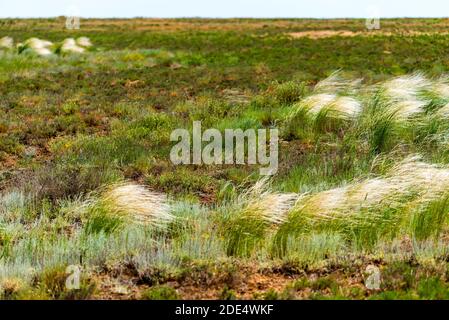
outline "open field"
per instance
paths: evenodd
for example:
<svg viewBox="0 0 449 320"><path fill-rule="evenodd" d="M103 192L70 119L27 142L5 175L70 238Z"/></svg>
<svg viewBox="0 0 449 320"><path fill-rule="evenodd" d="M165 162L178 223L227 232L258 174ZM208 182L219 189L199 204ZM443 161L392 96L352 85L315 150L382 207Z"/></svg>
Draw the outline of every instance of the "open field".
<svg viewBox="0 0 449 320"><path fill-rule="evenodd" d="M449 299L449 34L449 19L384 19L380 31L366 31L364 20L148 19L82 20L80 30L65 30L65 19L0 19L0 37L13 37L13 47L0 49L0 297L6 299ZM170 162L171 132L179 127L192 131L192 121L201 121L204 128L231 129L279 128L279 171L270 180L259 175L259 165L175 165ZM64 49L63 39L88 37L93 45L76 53ZM52 41L51 53L41 56L28 39L34 37ZM380 272L380 286L377 290L366 286L373 267ZM79 267L81 284L76 290L65 285Z"/></svg>

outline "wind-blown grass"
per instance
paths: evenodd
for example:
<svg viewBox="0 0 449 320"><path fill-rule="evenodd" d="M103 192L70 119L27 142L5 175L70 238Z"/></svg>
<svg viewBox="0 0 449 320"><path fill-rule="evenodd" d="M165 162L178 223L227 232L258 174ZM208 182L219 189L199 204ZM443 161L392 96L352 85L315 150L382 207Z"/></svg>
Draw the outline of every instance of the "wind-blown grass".
<svg viewBox="0 0 449 320"><path fill-rule="evenodd" d="M6 36L0 39L0 49L5 49L9 51L14 52L18 54L31 53L35 54L39 56L49 56L53 54L68 53L82 53L92 46L90 39L86 37L80 37L76 39L70 38L65 39L60 43L54 43L50 41L41 39L34 37L28 39L23 42L16 43L15 50L16 51L12 51L14 47L14 40L10 37Z"/></svg>
<svg viewBox="0 0 449 320"><path fill-rule="evenodd" d="M277 193L270 190L269 183L266 179L262 179L251 188L239 196L228 208L224 208L225 212L223 217L222 226L222 231L227 242L226 247L226 253L230 256L249 256L253 253L256 246L262 242L271 230L272 232L279 225L285 221L286 215L297 199L297 195L293 193L287 194Z"/></svg>
<svg viewBox="0 0 449 320"><path fill-rule="evenodd" d="M82 119L90 102L80 93L49 112L57 114L56 131L34 130L34 138L41 135L46 137L45 149L53 155L49 166L32 171L33 179L4 190L0 196L0 276L6 279L4 297L17 286L33 286L33 281L40 281L42 288L49 277L69 265L79 265L93 273L109 270L126 270L142 281L154 284L197 264L226 261L242 261L272 266L278 263L298 263L302 267L318 266L350 260L359 255L394 257L398 249L392 243L410 241L410 248L401 252L400 259L418 258L424 261L448 256L441 242L447 230L449 176L448 131L449 88L445 77L431 79L417 73L367 85L359 79L346 79L339 73L335 73L311 87L297 81L270 84L266 92L252 99L214 99L202 97L178 104L167 112L159 110L160 106L143 106L123 101L109 110L107 104L96 116L100 118L112 115L113 120ZM234 187L231 178L237 176L242 180L242 171L217 170L206 179L199 179L205 168L174 168L162 160L170 149L169 132L175 128L189 124L193 120L204 120L204 124L224 129L229 127L262 128L280 125L287 129L281 147L298 152L281 161L281 174L269 182L251 177L254 186ZM23 43L23 52L42 49L42 54L62 53L60 57L48 58L13 54L7 40L3 40L3 66L7 72L15 63L27 70L45 69L53 63L55 72L85 68L95 72L111 67L118 74L133 68L140 69L165 67L167 73L189 66L178 64L188 55L160 50L90 52L81 57L64 53L84 51L92 45L87 38L67 39L61 43L51 43L35 38ZM127 94L134 94L144 81L127 79L112 81L112 87L126 88ZM210 180L229 187L221 193L202 193L216 187L209 185ZM2 143L8 153L31 152ZM103 131L94 134L88 120ZM35 100L39 103L45 98L38 96ZM422 158L410 154L423 153ZM140 181L122 183L116 181Z"/></svg>
<svg viewBox="0 0 449 320"><path fill-rule="evenodd" d="M110 233L115 231L128 220L139 223L148 224L161 228L165 227L174 219L170 212L170 206L165 195L149 191L142 186L131 183L115 184L109 187L98 197L93 196L84 202L78 210L83 210L87 220L86 228L87 232L103 232Z"/></svg>
<svg viewBox="0 0 449 320"><path fill-rule="evenodd" d="M383 21L383 30L418 29L420 35L384 35L311 39L285 37L295 29L307 27L312 32L322 28L321 21L223 20L83 20L82 30L63 30L64 18L27 20L1 19L0 52L0 250L0 297L7 299L136 298L151 285L174 286L182 298L241 297L271 297L319 298L330 295L365 298L374 292L364 289L362 276L368 264L378 265L382 273L381 297L447 297L448 225L447 167L449 162L449 79L443 53L448 48L445 35L420 34L433 28L444 32L447 22L432 20ZM269 184L259 180L257 166L173 166L169 160L171 130L190 127L193 120L201 120L204 128L281 129L278 173ZM72 265L82 268L82 286L79 291L65 289L66 267ZM326 29L332 24L363 32L363 20L326 21ZM321 53L345 51L345 56ZM126 289L115 292L115 282ZM344 70L331 72L337 65Z"/></svg>
<svg viewBox="0 0 449 320"><path fill-rule="evenodd" d="M291 211L288 221L282 225L276 236L277 250L284 251L289 234L306 234L319 231L339 233L349 241L372 245L382 238L392 239L402 234L421 239L431 236L438 237L445 226L445 217L448 213L447 198L447 191L449 187L449 168L424 163L417 157L412 157L393 167L385 177L373 178L314 194L302 196Z"/></svg>

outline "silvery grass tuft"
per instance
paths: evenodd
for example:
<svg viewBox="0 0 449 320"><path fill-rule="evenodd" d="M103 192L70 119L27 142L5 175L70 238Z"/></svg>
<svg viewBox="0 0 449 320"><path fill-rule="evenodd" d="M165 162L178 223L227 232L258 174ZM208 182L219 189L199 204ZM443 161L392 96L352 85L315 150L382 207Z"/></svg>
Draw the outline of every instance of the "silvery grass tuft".
<svg viewBox="0 0 449 320"><path fill-rule="evenodd" d="M425 108L431 102L423 96L424 91L429 91L432 87L432 82L419 73L414 73L416 74L407 75L394 78L383 83L380 87L380 92L382 99L384 99L385 103L388 107L388 111L394 113L395 118L399 120L405 120L417 114L425 112Z"/></svg>
<svg viewBox="0 0 449 320"><path fill-rule="evenodd" d="M347 217L354 214L365 208L372 208L376 206L386 206L398 203L407 195L412 195L414 204L429 202L443 196L449 189L449 168L439 166L422 162L419 156L412 156L393 167L385 177L374 178L354 183L338 188L318 193L305 198L298 202L296 209L300 209L312 213L318 217L323 217L332 219L340 215Z"/></svg>
<svg viewBox="0 0 449 320"><path fill-rule="evenodd" d="M92 47L92 44L89 38L85 37L80 37L75 40L74 38L68 38L62 41L62 42L57 50L58 52L65 53L79 53L77 54L84 53L88 48Z"/></svg>
<svg viewBox="0 0 449 320"><path fill-rule="evenodd" d="M421 73L397 77L369 86L363 86L358 81L343 80L342 84L340 79L334 75L318 83L310 94L287 106L288 110L283 118L283 129L286 137L293 136L304 139L319 138L320 134L333 132L351 139L366 138L372 152L377 153L386 151L402 142L412 142L416 139L425 139L430 135L439 133L447 127L444 120L449 116L449 83L447 77L441 77L434 79L427 78Z"/></svg>
<svg viewBox="0 0 449 320"><path fill-rule="evenodd" d="M286 118L287 125L295 127L297 123L302 126L309 123L315 129L332 129L336 127L340 127L344 122L352 122L362 111L362 104L353 95L359 91L361 84L361 79L351 80L344 79L338 70L314 86L312 94L297 102L291 106Z"/></svg>
<svg viewBox="0 0 449 320"><path fill-rule="evenodd" d="M86 50L83 47L78 45L76 40L72 38L68 38L64 40L61 47L61 52L67 53L65 52L78 53L82 53Z"/></svg>
<svg viewBox="0 0 449 320"><path fill-rule="evenodd" d="M171 208L166 195L150 191L143 186L133 183L119 183L107 187L100 191L90 195L81 205L73 210L80 210L86 220L86 229L89 233L102 231L108 233L114 231L126 221L131 221L139 223L151 225L160 228L165 228L174 218L171 212Z"/></svg>
<svg viewBox="0 0 449 320"><path fill-rule="evenodd" d="M89 38L85 37L80 37L76 39L76 44L81 47L87 48L92 46L92 44Z"/></svg>
<svg viewBox="0 0 449 320"><path fill-rule="evenodd" d="M426 78L420 73L414 73L414 74L396 77L383 83L382 86L387 97L394 101L399 101L414 100L419 98L419 93L430 88L432 84L432 82Z"/></svg>
<svg viewBox="0 0 449 320"><path fill-rule="evenodd" d="M338 70L333 72L330 76L320 81L315 85L314 90L315 93L330 93L328 92L347 94L353 94L357 92L361 87L362 79L350 79L343 77L342 72Z"/></svg>
<svg viewBox="0 0 449 320"><path fill-rule="evenodd" d="M29 52L35 53L40 56L49 56L53 54L66 53L82 53L92 46L90 39L86 37L80 37L76 39L68 38L59 43L54 44L52 42L34 37L28 39L22 43L17 43L16 48L18 54ZM12 49L14 44L12 38L6 36L0 39L0 49Z"/></svg>
<svg viewBox="0 0 449 320"><path fill-rule="evenodd" d="M291 210L285 223L281 224L274 237L272 254L285 256L288 243L292 241L298 241L306 235L323 232L329 234L338 234L344 237L347 241L363 248L371 248L381 239L388 241L398 238L405 237L421 240L432 238L436 239L447 226L447 216L449 212L449 167L430 164L423 162L419 156L411 156L396 165L384 176L358 181L336 188L312 194L303 194Z"/></svg>
<svg viewBox="0 0 449 320"><path fill-rule="evenodd" d="M145 223L150 223L155 225L162 226L172 221L173 217L170 213L170 205L168 204L166 195L147 190L144 186L131 183L124 184L118 185L112 187L103 195L102 199L112 205L111 209L129 214L134 220Z"/></svg>
<svg viewBox="0 0 449 320"><path fill-rule="evenodd" d="M445 99L449 99L449 79L447 75L445 76L441 76L437 79L436 79L434 84L432 86L431 91L438 96Z"/></svg>
<svg viewBox="0 0 449 320"><path fill-rule="evenodd" d="M12 49L14 44L13 38L12 38L8 36L4 36L6 37L0 38L0 49Z"/></svg>
<svg viewBox="0 0 449 320"><path fill-rule="evenodd" d="M47 56L52 54L52 52L51 48L53 45L53 43L49 41L33 37L28 39L23 43L21 43L17 44L18 52L20 53L30 51L42 56Z"/></svg>
<svg viewBox="0 0 449 320"><path fill-rule="evenodd" d="M394 104L394 111L395 115L398 120L405 120L417 114L425 112L425 108L428 104L429 103L424 101L418 100L404 100L406 101L401 101Z"/></svg>
<svg viewBox="0 0 449 320"><path fill-rule="evenodd" d="M234 202L229 204L225 209L228 212L224 214L221 224L222 232L226 241L226 254L229 256L240 256L247 257L251 256L258 245L262 245L263 241L280 225L285 222L288 212L294 205L297 199L297 194L293 193L287 193L285 194L274 192L270 189L270 181L265 178L260 180L251 188L241 194Z"/></svg>
<svg viewBox="0 0 449 320"><path fill-rule="evenodd" d="M280 193L272 191L270 187L270 178L264 178L257 181L254 185L241 195L239 200L245 205L247 212L255 213L265 220L266 222L274 224L280 224L284 222L288 211L293 207L299 196L295 193Z"/></svg>
<svg viewBox="0 0 449 320"><path fill-rule="evenodd" d="M295 117L299 113L303 112L315 119L320 113L326 112L327 117L343 119L352 119L358 115L361 111L361 104L353 98L344 96L338 96L334 94L317 94L308 97L293 106L293 110L290 117Z"/></svg>
<svg viewBox="0 0 449 320"><path fill-rule="evenodd" d="M376 105L378 112L391 114L396 121L404 121L416 115L425 113L432 102L429 96L439 99L439 109L449 102L449 86L447 78L443 77L434 80L426 78L423 74L419 73L397 77L372 86L363 88L360 83L360 79L351 81L342 79L338 72L316 84L314 88L312 94L293 105L291 113L286 118L290 120L299 115L306 115L316 119L321 113L325 113L327 118L336 118L353 120L366 109L365 104L374 99L380 103Z"/></svg>

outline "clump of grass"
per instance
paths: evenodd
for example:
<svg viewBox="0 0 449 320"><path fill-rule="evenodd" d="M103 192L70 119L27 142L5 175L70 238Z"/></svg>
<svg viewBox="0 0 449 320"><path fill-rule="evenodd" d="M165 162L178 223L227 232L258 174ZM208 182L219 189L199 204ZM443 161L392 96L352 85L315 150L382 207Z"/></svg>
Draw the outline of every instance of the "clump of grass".
<svg viewBox="0 0 449 320"><path fill-rule="evenodd" d="M305 83L300 82L300 83L293 81L283 83L275 85L273 91L274 91L274 95L277 101L278 101L282 104L291 104L301 99L305 92L306 88Z"/></svg>
<svg viewBox="0 0 449 320"><path fill-rule="evenodd" d="M50 295L51 298L56 299L64 299L68 300L79 299L87 299L92 296L95 291L96 287L96 283L90 280L85 277L80 278L79 288L70 289L66 287L66 282L69 275L66 271L66 266L56 266L51 268L45 269L38 279L38 284L43 291Z"/></svg>
<svg viewBox="0 0 449 320"><path fill-rule="evenodd" d="M436 238L441 234L443 228L449 212L449 198L446 194L441 197L437 197L436 199L425 204L419 209L414 211L411 220L411 225L412 233L417 240L423 240L427 239L431 237Z"/></svg>
<svg viewBox="0 0 449 320"><path fill-rule="evenodd" d="M13 38L9 37L10 36L6 36L1 38L0 39L0 49L12 49L14 44L14 42Z"/></svg>
<svg viewBox="0 0 449 320"><path fill-rule="evenodd" d="M53 43L49 41L36 38L33 38L35 37L27 39L24 43L21 43L17 44L18 52L19 54L29 52L31 52L41 56L47 56L52 54L51 48L53 45Z"/></svg>
<svg viewBox="0 0 449 320"><path fill-rule="evenodd" d="M429 88L432 84L423 74L419 73L415 73L413 74L396 77L392 79L388 80L382 84L382 90L386 97L394 101L400 102L403 101L414 101L419 98L420 93Z"/></svg>
<svg viewBox="0 0 449 320"><path fill-rule="evenodd" d="M41 56L49 56L53 54L70 53L83 53L88 48L92 46L90 39L86 37L79 37L78 39L68 38L64 40L59 44L55 44L50 41L33 37L26 40L22 43L18 43L16 46L18 54L31 53ZM13 45L13 40L9 37L3 37L0 41L0 49L12 49Z"/></svg>
<svg viewBox="0 0 449 320"><path fill-rule="evenodd" d="M397 197L401 198L404 194L411 193L415 193L420 196L415 198L421 203L427 202L435 197L441 196L448 182L446 177L448 169L421 162L419 157L409 157L398 165L391 169L390 174L384 178L374 178L321 193L304 198L303 207L306 211L313 211L322 216L338 211L349 213L361 208L367 208L383 203L391 198L390 203L393 203Z"/></svg>
<svg viewBox="0 0 449 320"><path fill-rule="evenodd" d="M281 257L286 261L291 261L301 266L313 266L321 263L324 261L336 261L348 249L344 237L337 232L321 232L317 231L312 233L299 235L301 233L294 225L289 225L294 229L287 232L288 224L283 224L273 239L270 253L272 257Z"/></svg>
<svg viewBox="0 0 449 320"><path fill-rule="evenodd" d="M365 246L373 246L381 237L388 237L393 238L402 228L411 235L415 235L421 238L440 234L446 212L446 192L449 181L448 169L420 162L418 157L412 157L393 167L387 177L370 179L327 191L303 196L292 211L286 223L281 226L275 238L277 249L283 252L289 234L302 234L312 232L323 231L341 232L345 237ZM417 206L428 206L429 210L413 214ZM413 221L411 230L408 224Z"/></svg>
<svg viewBox="0 0 449 320"><path fill-rule="evenodd" d="M85 225L85 231L90 234L95 233L103 232L107 234L113 233L119 229L125 222L125 217L121 215L114 214L114 211L111 212L109 205L101 202L92 206L88 211L88 219Z"/></svg>
<svg viewBox="0 0 449 320"><path fill-rule="evenodd" d="M105 164L89 165L61 163L57 163L44 166L35 170L32 180L24 182L24 188L30 192L34 192L37 200L41 200L46 199L50 200L54 203L63 199L72 199L81 195L85 195L97 189L106 184L110 184L122 179L122 175L115 169Z"/></svg>
<svg viewBox="0 0 449 320"><path fill-rule="evenodd" d="M418 73L397 77L372 86L360 87L360 81L341 80L337 73L317 84L314 88L312 94L296 103L292 106L292 110L284 117L284 124L287 134L292 134L299 138L308 138L310 134L314 132L319 134L333 132L339 136L351 136L363 142L366 138L373 152L378 153L389 151L402 141L416 143L416 137L422 141L426 136L445 130L440 121L447 117L446 106L448 102L448 98L445 92L447 85L444 79L431 80Z"/></svg>
<svg viewBox="0 0 449 320"><path fill-rule="evenodd" d="M291 110L285 118L284 125L288 127L301 127L305 126L317 132L330 131L334 131L345 127L356 119L362 110L362 104L352 96L355 92L360 82L359 80L351 81L342 79L337 71L329 77L316 84L312 94L297 102L291 108Z"/></svg>
<svg viewBox="0 0 449 320"><path fill-rule="evenodd" d="M319 132L334 130L338 128L344 127L344 124L358 116L361 111L361 104L351 97L337 96L333 94L315 94L304 99L300 102L294 105L292 111L288 117L287 122L294 122L299 124L301 121L306 124L309 123L311 128L313 128Z"/></svg>
<svg viewBox="0 0 449 320"><path fill-rule="evenodd" d="M421 279L417 286L417 293L421 299L438 300L449 299L449 289L446 283L439 277L434 276L427 279Z"/></svg>
<svg viewBox="0 0 449 320"><path fill-rule="evenodd" d="M140 185L129 183L123 183L111 186L107 188L98 199L89 199L85 204L87 211L86 215L88 220L86 226L88 232L96 232L103 231L109 233L116 230L126 221L134 221L139 223L148 224L161 228L166 227L169 222L173 220L173 216L170 213L170 208L165 195L152 192Z"/></svg>
<svg viewBox="0 0 449 320"><path fill-rule="evenodd" d="M166 196L158 193L152 192L140 185L129 183L128 184L118 185L111 188L103 195L102 200L111 204L113 210L118 213L121 212L131 215L132 219L144 223L150 223L157 226L164 226L174 218L170 213L170 207L167 202Z"/></svg>
<svg viewBox="0 0 449 320"><path fill-rule="evenodd" d="M179 294L177 293L176 289L173 288L167 285L158 285L160 286L155 286L150 288L143 292L141 298L145 300L179 300L180 298Z"/></svg>
<svg viewBox="0 0 449 320"><path fill-rule="evenodd" d="M368 135L368 140L370 145L370 149L376 154L392 149L392 148L397 140L399 126L394 116L394 113L386 112L378 116L377 114L369 120L370 124L368 125L369 131Z"/></svg>
<svg viewBox="0 0 449 320"><path fill-rule="evenodd" d="M79 40L78 43L75 39L71 38L68 38L64 40L61 45L60 50L61 53L83 53L85 50L85 48L79 45Z"/></svg>
<svg viewBox="0 0 449 320"><path fill-rule="evenodd" d="M219 299L222 300L235 300L237 299L237 295L236 295L235 291L228 287L230 286L226 285L225 285L220 294Z"/></svg>
<svg viewBox="0 0 449 320"><path fill-rule="evenodd" d="M232 207L230 214L226 215L224 219L222 228L227 242L226 247L226 251L229 256L249 256L253 252L255 247L263 240L269 230L284 222L286 215L297 199L297 195L293 193L289 194L275 193L268 189L267 179L262 179L238 198L236 202Z"/></svg>
<svg viewBox="0 0 449 320"><path fill-rule="evenodd" d="M22 280L23 279L15 278L5 278L1 280L0 285L0 297L4 299L12 299L24 288L24 284Z"/></svg>
<svg viewBox="0 0 449 320"><path fill-rule="evenodd" d="M92 46L92 44L91 40L87 37L83 36L76 39L76 44L79 46L86 48L88 48Z"/></svg>
<svg viewBox="0 0 449 320"><path fill-rule="evenodd" d="M338 93L344 95L351 94L355 93L359 89L361 85L362 79L351 79L345 76L341 70L338 70L333 72L326 78L318 82L314 87L314 91L318 93L326 93L331 92Z"/></svg>

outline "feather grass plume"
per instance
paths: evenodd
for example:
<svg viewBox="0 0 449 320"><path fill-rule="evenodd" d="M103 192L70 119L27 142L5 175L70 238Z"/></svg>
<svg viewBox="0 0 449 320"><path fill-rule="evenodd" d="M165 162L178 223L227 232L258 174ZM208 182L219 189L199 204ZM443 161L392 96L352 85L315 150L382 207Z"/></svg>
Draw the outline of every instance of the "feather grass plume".
<svg viewBox="0 0 449 320"><path fill-rule="evenodd" d="M260 180L252 187L238 197L235 202L227 208L228 212L221 224L222 231L226 240L226 253L230 256L250 256L254 250L268 235L272 231L276 230L277 227L286 221L287 214L297 200L297 194L284 194L272 192L269 187L269 180L265 178Z"/></svg>
<svg viewBox="0 0 449 320"><path fill-rule="evenodd" d="M390 218L396 222L409 218L416 209L428 206L432 203L446 197L449 190L449 168L426 163L421 161L419 156L411 156L393 167L385 177L374 178L354 183L338 188L303 197L297 204L293 211L300 212L311 221L340 222L346 225L351 224L360 224L373 223L385 218L385 212L394 213Z"/></svg>
<svg viewBox="0 0 449 320"><path fill-rule="evenodd" d="M299 196L295 193L283 193L273 192L270 187L270 182L269 178L264 178L259 180L250 188L240 196L238 201L241 205L243 204L244 211L251 215L254 215L262 218L267 222L271 224L280 224L284 222L288 212L293 207Z"/></svg>
<svg viewBox="0 0 449 320"><path fill-rule="evenodd" d="M58 54L61 53L82 53L92 46L90 39L86 37L80 37L76 39L70 38L65 39L60 43L55 44L49 41L40 39L35 37L32 37L23 42L16 45L17 53L19 54L29 52L31 52L41 56L48 56L54 53ZM0 39L0 49L9 49L13 48L13 39L9 37L4 37Z"/></svg>
<svg viewBox="0 0 449 320"><path fill-rule="evenodd" d="M354 214L365 208L372 208L378 206L386 206L401 202L405 196L409 195L413 196L413 204L428 202L440 197L447 191L449 191L449 168L441 167L421 161L419 156L412 156L394 166L386 177L375 178L353 183L339 188L333 189L309 196L298 203L302 210L313 212L318 216L333 218L339 215L348 216Z"/></svg>
<svg viewBox="0 0 449 320"><path fill-rule="evenodd" d="M63 42L60 49L62 51L60 52L69 53L83 53L85 50L86 49L78 45L75 39L71 38L68 38L63 41Z"/></svg>
<svg viewBox="0 0 449 320"><path fill-rule="evenodd" d="M170 212L171 208L165 195L147 190L144 186L132 183L119 183L108 187L98 193L91 195L82 205L83 212L87 220L86 225L86 229L89 233L102 231L105 232L112 232L121 226L125 220L130 220L139 223L151 225L160 228L164 228L174 219Z"/></svg>
<svg viewBox="0 0 449 320"><path fill-rule="evenodd" d="M47 56L52 54L52 50L51 49L53 45L53 43L49 41L33 37L28 39L23 43L21 43L17 44L18 52L19 53L28 52L28 51L32 52L41 56Z"/></svg>
<svg viewBox="0 0 449 320"><path fill-rule="evenodd" d="M384 92L387 97L394 101L401 101L414 100L419 98L419 93L424 90L431 88L432 83L420 73L415 73L410 75L400 76L387 81L382 84L382 88Z"/></svg>
<svg viewBox="0 0 449 320"><path fill-rule="evenodd" d="M0 49L12 49L14 44L13 38L9 37L10 36L7 36L0 38Z"/></svg>
<svg viewBox="0 0 449 320"><path fill-rule="evenodd" d="M173 217L170 213L170 208L165 195L153 192L148 190L143 186L131 183L116 185L107 190L101 199L112 205L112 209L117 212L122 212L130 215L135 220L141 222L154 224L159 226L164 225L171 221Z"/></svg>
<svg viewBox="0 0 449 320"><path fill-rule="evenodd" d="M317 84L310 95L293 104L286 113L283 120L283 136L309 140L318 138L320 133L335 133L341 136L351 135L366 141L372 152L377 153L387 151L401 143L414 143L418 140L422 141L430 134L440 134L447 126L444 121L449 115L449 81L446 76L435 79L426 78L421 72L397 77L369 86L361 86L359 81L340 80L337 73Z"/></svg>
<svg viewBox="0 0 449 320"><path fill-rule="evenodd" d="M345 119L351 119L358 115L361 110L361 104L357 101L351 97L339 96L327 94L319 94L310 96L302 101L299 106L301 108L306 108L306 112L314 116L316 116L325 110L328 116L336 118Z"/></svg>
<svg viewBox="0 0 449 320"><path fill-rule="evenodd" d="M343 235L346 239L366 248L375 245L382 237L391 240L401 233L413 238L425 239L431 236L438 236L443 229L449 213L449 167L435 165L423 162L419 156L411 156L393 167L386 176L373 178L355 182L341 187L313 194L305 194L300 197L285 223L280 226L274 238L273 252L276 256L285 254L286 246L291 239L306 234L321 232L333 233Z"/></svg>
<svg viewBox="0 0 449 320"><path fill-rule="evenodd" d="M89 38L85 37L80 37L76 39L76 44L81 47L87 48L92 46L92 44Z"/></svg>
<svg viewBox="0 0 449 320"><path fill-rule="evenodd" d="M357 93L361 85L362 79L349 79L342 77L342 71L338 70L333 72L330 76L320 81L315 85L314 90L315 93L337 93L352 94Z"/></svg>
<svg viewBox="0 0 449 320"><path fill-rule="evenodd" d="M320 127L330 120L344 120L342 121L352 120L358 116L362 110L362 106L360 102L351 96L357 92L361 83L361 79L353 80L344 79L338 71L332 74L314 86L313 93L293 105L291 110L288 114L286 120L287 124L295 126L293 123L310 122L314 128ZM337 122L336 127L342 124Z"/></svg>

